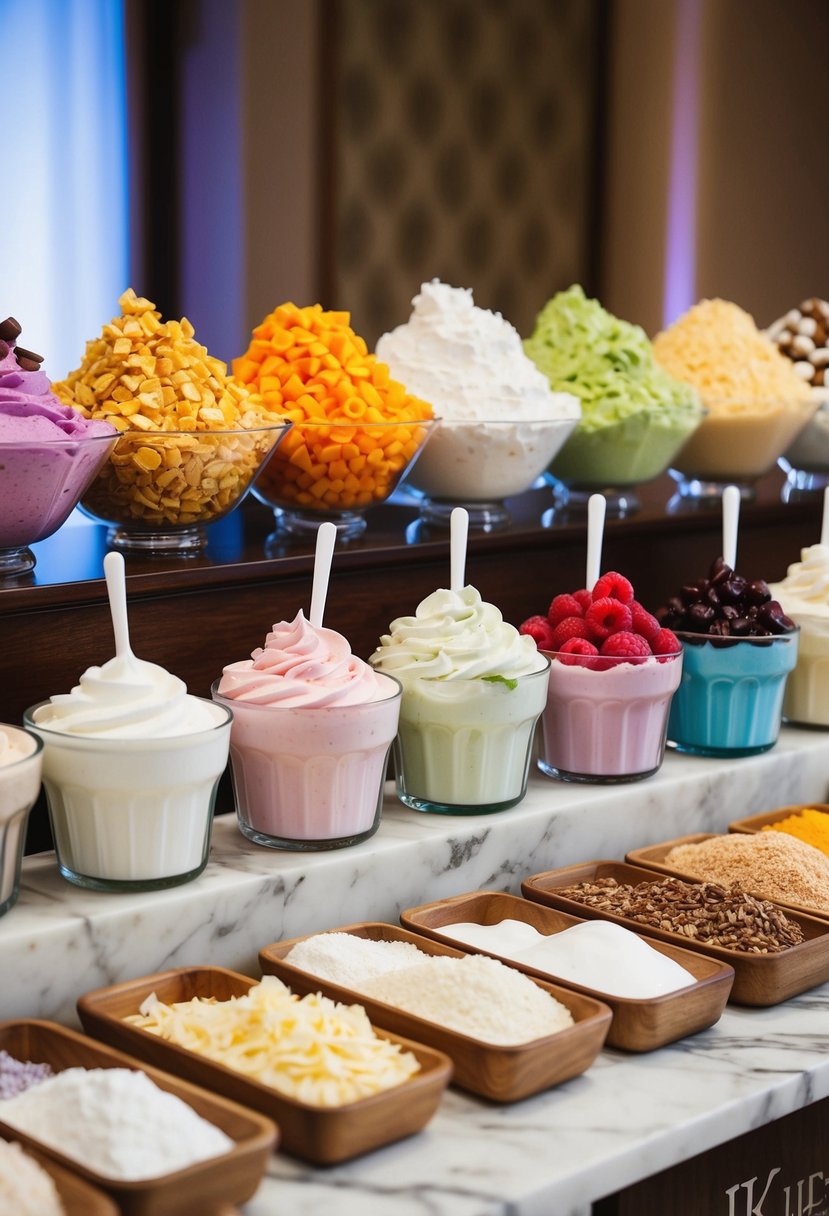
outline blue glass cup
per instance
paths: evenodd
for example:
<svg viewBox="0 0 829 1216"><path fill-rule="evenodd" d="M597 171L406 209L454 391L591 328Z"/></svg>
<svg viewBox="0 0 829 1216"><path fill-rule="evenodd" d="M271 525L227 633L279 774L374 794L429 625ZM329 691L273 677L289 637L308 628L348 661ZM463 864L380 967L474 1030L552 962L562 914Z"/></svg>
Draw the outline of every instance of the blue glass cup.
<svg viewBox="0 0 829 1216"><path fill-rule="evenodd" d="M682 632L676 633L683 646L683 667L681 680L672 702L668 725L668 742L678 751L713 757L747 756L767 751L776 743L780 729L786 681L797 660L799 634L798 630L789 633L766 637L720 637Z"/></svg>

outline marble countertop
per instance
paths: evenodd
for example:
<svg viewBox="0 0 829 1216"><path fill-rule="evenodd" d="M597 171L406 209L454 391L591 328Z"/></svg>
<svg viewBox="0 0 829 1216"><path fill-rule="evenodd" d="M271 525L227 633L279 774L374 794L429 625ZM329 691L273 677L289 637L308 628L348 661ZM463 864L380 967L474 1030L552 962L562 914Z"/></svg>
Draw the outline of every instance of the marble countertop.
<svg viewBox="0 0 829 1216"><path fill-rule="evenodd" d="M258 976L257 949L271 941L361 920L396 921L403 908L477 888L518 891L522 877L581 860L622 857L627 849L696 831L722 831L731 819L793 803L829 800L829 734L786 728L771 753L727 762L669 754L660 772L643 783L604 786L559 784L533 774L526 799L516 809L490 816L449 817L420 815L399 806L390 787L380 829L372 839L350 849L320 854L280 853L256 847L242 838L231 815L216 819L209 865L200 878L182 887L139 895L109 895L75 889L60 878L51 853L25 859L19 902L0 922L0 1017L44 1017L76 1025L74 1002L84 991L173 966L212 963ZM490 1216L584 1216L593 1200L829 1094L829 985L768 1010L729 1008L714 1028L646 1056L605 1050L584 1076L514 1106L498 1107L450 1089L431 1123L420 1135L337 1169L313 1170L278 1153L256 1198L245 1207L246 1216L264 1216L278 1209L306 1216L334 1210L343 1216Z"/></svg>

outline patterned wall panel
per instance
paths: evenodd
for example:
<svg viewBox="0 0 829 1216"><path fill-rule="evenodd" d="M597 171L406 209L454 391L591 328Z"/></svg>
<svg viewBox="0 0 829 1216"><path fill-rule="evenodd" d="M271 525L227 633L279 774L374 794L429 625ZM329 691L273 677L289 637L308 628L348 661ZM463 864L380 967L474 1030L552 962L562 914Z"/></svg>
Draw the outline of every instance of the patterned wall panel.
<svg viewBox="0 0 829 1216"><path fill-rule="evenodd" d="M329 74L327 108L331 163L330 234L323 276L329 304L351 309L355 326L370 342L409 315L410 301L422 281L436 276L451 284L473 287L476 303L499 310L526 334L537 310L553 291L589 278L595 191L597 89L603 16L602 0L336 0L327 56Z"/></svg>

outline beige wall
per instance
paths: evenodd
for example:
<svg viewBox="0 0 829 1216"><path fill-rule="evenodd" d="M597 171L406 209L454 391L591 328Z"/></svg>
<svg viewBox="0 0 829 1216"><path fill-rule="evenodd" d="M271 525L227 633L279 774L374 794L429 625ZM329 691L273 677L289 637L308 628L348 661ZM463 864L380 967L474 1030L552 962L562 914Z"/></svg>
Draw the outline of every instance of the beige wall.
<svg viewBox="0 0 829 1216"><path fill-rule="evenodd" d="M829 189L829 158L826 154L826 75L829 56L829 5L822 0L698 0L701 35L698 79L699 121L695 298L718 295L738 302L763 326L807 295L829 295L829 246L822 236ZM609 129L602 293L606 306L654 332L662 323L674 60L680 4L695 0L614 0L609 91Z"/></svg>

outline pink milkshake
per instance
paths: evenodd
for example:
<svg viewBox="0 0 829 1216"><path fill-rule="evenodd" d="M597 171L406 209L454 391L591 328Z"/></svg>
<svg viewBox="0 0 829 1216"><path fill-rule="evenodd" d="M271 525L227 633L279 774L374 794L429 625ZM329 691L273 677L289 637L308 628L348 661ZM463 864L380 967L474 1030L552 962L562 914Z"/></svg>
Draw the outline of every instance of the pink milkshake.
<svg viewBox="0 0 829 1216"><path fill-rule="evenodd" d="M649 776L660 767L664 754L669 707L681 678L683 654L679 640L636 600L631 582L615 571L601 575L592 588L555 596L545 616L538 615L525 620L519 630L533 637L539 649L551 659L546 708L542 716L542 747L538 765L545 774L565 780L602 783L637 780Z"/></svg>
<svg viewBox="0 0 829 1216"><path fill-rule="evenodd" d="M379 824L388 751L397 731L400 703L400 685L353 655L345 638L333 630L309 624L301 610L292 622L278 622L250 659L228 665L211 689L214 699L233 711L230 751L237 814L241 832L254 842L268 846L304 850L342 847L370 837Z"/></svg>

